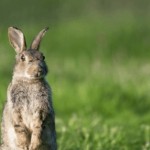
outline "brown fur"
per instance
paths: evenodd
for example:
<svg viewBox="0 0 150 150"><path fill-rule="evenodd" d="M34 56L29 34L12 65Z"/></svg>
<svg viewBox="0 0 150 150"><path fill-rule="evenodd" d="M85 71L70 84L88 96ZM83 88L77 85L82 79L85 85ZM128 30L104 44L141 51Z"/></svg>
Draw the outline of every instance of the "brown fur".
<svg viewBox="0 0 150 150"><path fill-rule="evenodd" d="M14 68L13 76L12 81L9 85L7 93L7 101L3 112L2 123L2 144L0 150L57 150L56 137L54 109L53 111L51 91L50 87L45 79L47 72L47 67L42 53L38 51L40 44L42 38L46 31L47 30L42 30L37 36L33 42L30 49L26 50L26 45L25 39L23 33L18 28L10 27L8 31L10 42L16 51L17 52L16 59L16 64Z"/></svg>

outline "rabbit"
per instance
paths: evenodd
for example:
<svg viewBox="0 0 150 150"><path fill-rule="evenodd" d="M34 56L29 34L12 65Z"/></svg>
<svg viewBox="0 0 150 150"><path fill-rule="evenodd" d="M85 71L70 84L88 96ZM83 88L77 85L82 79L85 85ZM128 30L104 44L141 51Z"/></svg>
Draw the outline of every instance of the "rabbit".
<svg viewBox="0 0 150 150"><path fill-rule="evenodd" d="M56 136L55 123L55 118L54 111L52 103L52 94L51 89L45 78L48 72L48 69L45 61L45 57L39 50L41 41L48 28L43 29L39 33L34 39L29 49L27 49L26 42L23 32L19 29L15 27L8 27L8 35L10 43L16 52L16 62L14 67L13 72L12 80L8 87L7 94L7 99L6 103L4 107L2 118L2 127L1 131L2 135L2 142L0 150L57 150Z"/></svg>

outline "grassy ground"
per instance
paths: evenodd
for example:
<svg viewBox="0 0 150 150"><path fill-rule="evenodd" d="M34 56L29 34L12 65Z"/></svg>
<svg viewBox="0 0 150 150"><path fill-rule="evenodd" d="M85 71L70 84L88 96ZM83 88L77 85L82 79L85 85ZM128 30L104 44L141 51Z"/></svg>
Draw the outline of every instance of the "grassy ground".
<svg viewBox="0 0 150 150"><path fill-rule="evenodd" d="M136 18L134 15L124 15L120 16L92 16L76 18L70 20L62 21L50 26L50 30L44 38L41 48L45 54L47 63L49 67L50 72L46 79L51 83L53 91L53 97L56 116L56 124L59 150L146 150L150 149L150 60L149 62L150 54L150 28L149 21L141 17ZM11 74L14 61L15 53L8 43L7 35L7 31L5 27L1 27L0 32L0 76L1 80L0 85L0 99L1 103L0 108L0 112L2 112L3 105L6 98L6 90L11 78ZM41 28L41 26L27 25L23 25L23 30L27 38L29 44L32 38Z"/></svg>

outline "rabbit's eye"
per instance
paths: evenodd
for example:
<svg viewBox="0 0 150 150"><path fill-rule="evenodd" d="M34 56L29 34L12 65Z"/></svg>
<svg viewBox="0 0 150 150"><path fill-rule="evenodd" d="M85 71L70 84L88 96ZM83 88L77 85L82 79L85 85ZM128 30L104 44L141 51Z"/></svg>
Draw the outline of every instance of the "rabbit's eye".
<svg viewBox="0 0 150 150"><path fill-rule="evenodd" d="M21 55L21 60L24 61L25 61L25 56L23 55Z"/></svg>

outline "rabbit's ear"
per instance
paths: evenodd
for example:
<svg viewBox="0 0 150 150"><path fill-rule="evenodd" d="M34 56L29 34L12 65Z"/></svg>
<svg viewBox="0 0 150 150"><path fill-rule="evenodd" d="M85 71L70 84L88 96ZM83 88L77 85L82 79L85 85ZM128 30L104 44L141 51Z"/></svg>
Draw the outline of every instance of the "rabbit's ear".
<svg viewBox="0 0 150 150"><path fill-rule="evenodd" d="M49 28L47 26L45 29L41 30L38 34L34 39L30 47L32 49L39 50L40 44L43 37Z"/></svg>
<svg viewBox="0 0 150 150"><path fill-rule="evenodd" d="M21 30L15 27L9 27L8 30L8 35L10 43L17 53L19 53L23 51L24 50L26 50L26 43L25 38Z"/></svg>

